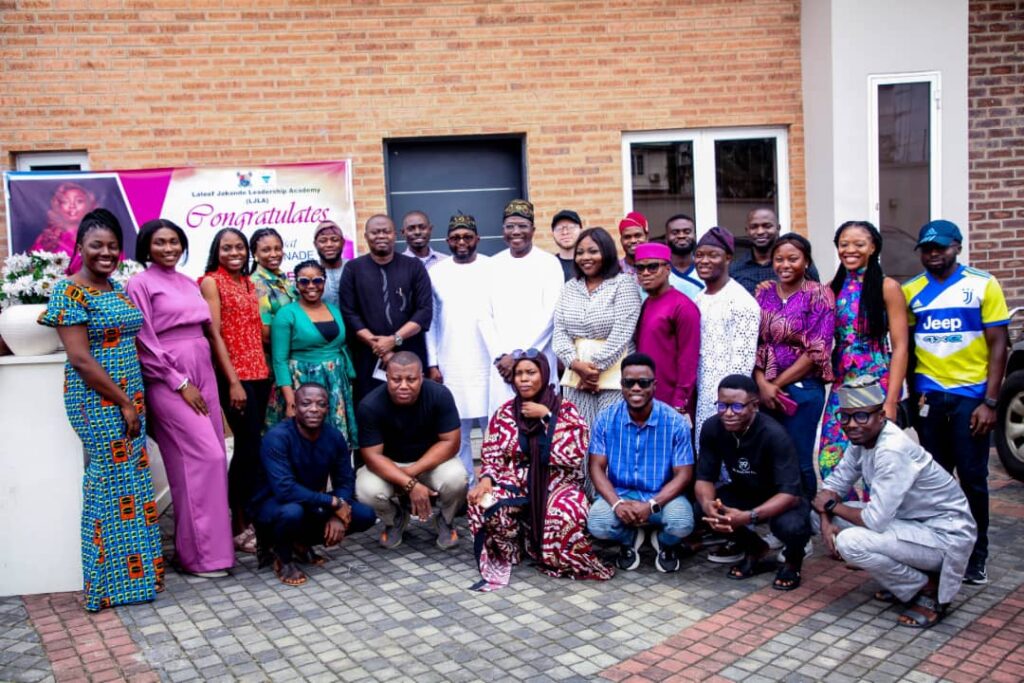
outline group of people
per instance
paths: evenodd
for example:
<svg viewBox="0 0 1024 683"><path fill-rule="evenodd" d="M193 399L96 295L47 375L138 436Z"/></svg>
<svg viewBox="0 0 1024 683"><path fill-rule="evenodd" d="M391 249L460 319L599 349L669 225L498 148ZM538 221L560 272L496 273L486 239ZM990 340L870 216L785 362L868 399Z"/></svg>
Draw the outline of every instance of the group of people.
<svg viewBox="0 0 1024 683"><path fill-rule="evenodd" d="M678 571L684 551L715 544L710 559L731 563L728 577L741 580L774 567L777 590L796 589L815 528L830 553L871 571L885 587L878 597L907 603L899 623L926 627L940 620L960 580L985 583L988 521L987 444L1006 351L1007 308L995 278L957 262L962 237L956 225L940 219L922 227L918 244L925 273L900 286L881 269L882 236L870 222L845 222L834 234L840 265L830 283L821 284L805 237L780 231L773 208L749 212L750 259L735 261L735 238L719 226L698 237L692 217L679 214L667 220L665 242L648 241L648 220L634 211L618 224L622 258L612 234L563 209L552 220L555 256L535 247L534 206L518 198L503 209L502 234L508 248L492 258L479 253L476 219L460 213L450 218L446 237L450 258L431 249L431 219L418 210L402 218L405 253L396 252L397 228L387 215L373 215L364 226L368 253L346 262L341 228L324 220L313 235L319 257L282 273L283 241L270 227L246 236L228 227L214 237L203 277L196 283L175 270L189 248L185 231L165 219L144 224L137 238L136 259L149 267L122 289L107 277L117 265L123 236L115 217L100 208L83 217L75 241L83 268L56 287L42 323L57 326L68 352L67 411L89 454L82 539L88 609L149 599L162 587L163 566L144 437L148 427L164 458L175 508L175 561L183 571L210 578L225 575L238 550L258 553L287 585L308 580L302 567L327 561L315 549L382 522L379 545L395 549L414 517L434 524L442 550L459 544L455 518L465 507L484 592L503 587L525 554L550 576L608 580L616 571L596 554L592 540L618 544L617 569L635 570L648 535L659 572ZM921 447L908 439L894 421L908 407L920 427ZM469 435L475 427L485 431L478 472ZM224 421L235 437L230 469L225 464ZM753 528L764 521L772 532L764 539Z"/></svg>

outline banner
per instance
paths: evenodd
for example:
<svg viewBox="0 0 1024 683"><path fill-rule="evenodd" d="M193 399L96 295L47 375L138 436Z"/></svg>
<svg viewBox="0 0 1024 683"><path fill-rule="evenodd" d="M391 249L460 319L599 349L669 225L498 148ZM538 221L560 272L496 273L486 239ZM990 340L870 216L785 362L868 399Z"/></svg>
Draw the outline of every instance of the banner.
<svg viewBox="0 0 1024 683"><path fill-rule="evenodd" d="M318 258L313 245L313 231L321 220L332 220L340 226L346 238L344 258L355 256L356 229L350 160L341 161L225 168L179 168L94 172L5 172L9 254L39 249L72 252L79 221L93 208L104 207L116 215L123 226L125 257L135 258L135 236L140 225L155 218L166 218L183 228L189 240L188 258L178 265L183 273L196 277L203 275L214 236L223 228L238 228L248 237L258 228L273 227L283 236L285 257L281 267L288 273L300 261Z"/></svg>

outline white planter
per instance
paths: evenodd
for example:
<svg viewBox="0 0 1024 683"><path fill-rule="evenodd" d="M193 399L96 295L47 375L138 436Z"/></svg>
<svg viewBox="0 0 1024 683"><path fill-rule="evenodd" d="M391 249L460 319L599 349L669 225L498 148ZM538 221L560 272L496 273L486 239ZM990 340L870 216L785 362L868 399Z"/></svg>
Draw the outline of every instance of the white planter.
<svg viewBox="0 0 1024 683"><path fill-rule="evenodd" d="M38 324L38 318L46 310L46 304L23 304L6 307L0 315L0 335L14 354L20 356L41 356L54 353L62 347L56 329Z"/></svg>

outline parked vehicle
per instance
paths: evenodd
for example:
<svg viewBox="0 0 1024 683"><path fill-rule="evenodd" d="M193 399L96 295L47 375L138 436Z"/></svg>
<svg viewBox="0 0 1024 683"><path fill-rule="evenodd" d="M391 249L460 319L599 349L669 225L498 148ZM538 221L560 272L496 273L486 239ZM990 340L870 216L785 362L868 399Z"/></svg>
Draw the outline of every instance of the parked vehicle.
<svg viewBox="0 0 1024 683"><path fill-rule="evenodd" d="M1016 479L1024 481L1024 331L1019 338L1011 344L1004 379L997 403L997 419L994 436L999 457L1007 472ZM1010 313L1011 326L1017 313L1024 312L1024 308L1014 308Z"/></svg>

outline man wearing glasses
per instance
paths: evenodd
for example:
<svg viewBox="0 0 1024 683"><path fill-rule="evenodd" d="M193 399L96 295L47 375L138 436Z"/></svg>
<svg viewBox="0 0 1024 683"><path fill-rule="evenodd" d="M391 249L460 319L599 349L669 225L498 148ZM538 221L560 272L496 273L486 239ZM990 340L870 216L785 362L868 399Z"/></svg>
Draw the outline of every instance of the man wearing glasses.
<svg viewBox="0 0 1024 683"><path fill-rule="evenodd" d="M694 459L689 426L679 413L656 398L655 362L645 354L635 353L624 357L621 366L623 400L603 410L593 424L589 452L589 474L598 496L592 504L588 518L588 529L596 538L620 543L617 567L626 571L636 569L640 563L640 553L648 527L653 527L651 541L656 554L655 565L659 572L676 572L681 564L676 551L682 540L692 532L694 524L692 503L683 495L692 481Z"/></svg>
<svg viewBox="0 0 1024 683"><path fill-rule="evenodd" d="M666 245L659 243L644 243L637 246L635 254L635 269L639 284L648 296L642 305L636 329L636 351L649 355L655 361L657 382L654 396L680 413L692 426L693 404L695 396L700 346L700 314L695 304L685 295L676 290L669 282L671 267L671 251Z"/></svg>
<svg viewBox="0 0 1024 683"><path fill-rule="evenodd" d="M451 217L448 226L447 240L452 257L433 268L430 273L433 295L433 322L427 334L428 372L429 378L448 387L454 397L461 420L461 440L459 457L467 471L470 487L475 485L474 463L471 442L471 429L476 426L486 430L488 416L488 392L491 360L479 329L488 316L489 298L489 257L477 253L479 238L474 216L459 213Z"/></svg>
<svg viewBox="0 0 1024 683"><path fill-rule="evenodd" d="M552 228L553 238L558 250L557 257L563 272L564 281L568 281L576 276L574 265L575 261L575 243L582 229L582 221L578 213L569 209L564 209L555 214L552 220Z"/></svg>
<svg viewBox="0 0 1024 683"><path fill-rule="evenodd" d="M799 588L806 545L812 533L809 516L810 508L802 490L799 465L795 449L786 431L777 421L758 411L759 397L755 381L746 375L732 374L722 379L718 388L717 414L707 420L700 436L695 489L696 498L712 531L730 536L743 555L743 559L728 570L729 579L742 580L777 567L773 588L784 592ZM784 544L782 566L768 559L771 547L750 527L760 522L768 522L771 532ZM723 465L730 481L716 487Z"/></svg>
<svg viewBox="0 0 1024 683"><path fill-rule="evenodd" d="M557 361L552 348L553 318L564 281L561 266L554 255L534 247L534 206L526 200L514 199L507 204L503 213L503 238L509 248L492 257L489 263L490 278L488 318L481 329L493 366L490 374L488 415L493 415L501 405L513 396L511 385L513 361L510 352L514 349L536 348L545 354L550 368L557 368Z"/></svg>
<svg viewBox="0 0 1024 683"><path fill-rule="evenodd" d="M976 539L977 528L965 496L957 482L927 452L884 416L885 393L877 378L865 374L839 387L839 421L851 444L811 504L820 517L822 539L831 555L865 570L885 588L874 595L878 601L905 603L896 623L913 628L928 628L941 620L960 587ZM861 477L872 492L870 503L844 503L842 496Z"/></svg>

